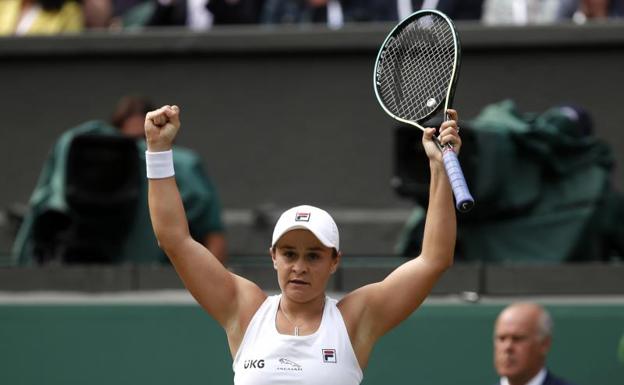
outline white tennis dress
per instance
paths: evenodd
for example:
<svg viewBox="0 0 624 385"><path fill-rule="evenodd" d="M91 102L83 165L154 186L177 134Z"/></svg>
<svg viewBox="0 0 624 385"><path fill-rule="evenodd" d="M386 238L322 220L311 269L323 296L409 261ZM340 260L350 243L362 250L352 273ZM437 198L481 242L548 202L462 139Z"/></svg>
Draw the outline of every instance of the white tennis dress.
<svg viewBox="0 0 624 385"><path fill-rule="evenodd" d="M270 385L294 384L303 385L355 385L360 384L363 374L352 347L344 321L334 299L326 297L321 323L317 331L311 335L297 336L280 334L276 327L276 318L281 295L274 295L267 298L254 315L246 331L233 363L234 385Z"/></svg>

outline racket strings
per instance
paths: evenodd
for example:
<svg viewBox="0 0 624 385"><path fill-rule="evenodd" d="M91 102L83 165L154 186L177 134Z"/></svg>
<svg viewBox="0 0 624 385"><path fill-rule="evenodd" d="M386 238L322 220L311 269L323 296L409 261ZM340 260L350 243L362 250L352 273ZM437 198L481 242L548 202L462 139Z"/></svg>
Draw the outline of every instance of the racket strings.
<svg viewBox="0 0 624 385"><path fill-rule="evenodd" d="M400 31L392 40L388 42L384 54L382 65L378 72L377 85L382 101L393 114L404 119L418 121L430 115L437 110L445 98L452 79L456 57L455 50L455 38L452 28L443 18L433 15L428 15L415 20Z"/></svg>

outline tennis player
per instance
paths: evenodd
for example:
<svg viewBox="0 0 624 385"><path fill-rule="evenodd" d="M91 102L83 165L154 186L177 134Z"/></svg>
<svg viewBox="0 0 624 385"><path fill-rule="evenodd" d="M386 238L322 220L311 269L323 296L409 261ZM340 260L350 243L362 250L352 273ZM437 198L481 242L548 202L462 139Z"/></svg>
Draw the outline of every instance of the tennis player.
<svg viewBox="0 0 624 385"><path fill-rule="evenodd" d="M171 160L172 143L180 127L180 111L178 107L168 105L146 114L145 127L148 150L146 154L149 183L149 205L153 227L161 248L165 251L189 291L203 308L224 328L233 360L234 380L235 385L288 384L360 384L373 347L378 339L405 319L423 302L440 276L452 265L456 235L456 219L451 188L442 161L441 152L432 139L437 130L430 127L423 132L423 143L430 165L430 194L421 255L401 265L382 281L362 287L344 296L339 302L325 295L328 280L338 267L341 257L338 229L332 217L324 210L310 206L298 206L284 212L275 226L269 250L282 294L268 296L254 283L230 272L203 246L190 236ZM449 110L451 119L441 125L439 139L442 144L450 142L459 150L461 143L457 126L457 112Z"/></svg>

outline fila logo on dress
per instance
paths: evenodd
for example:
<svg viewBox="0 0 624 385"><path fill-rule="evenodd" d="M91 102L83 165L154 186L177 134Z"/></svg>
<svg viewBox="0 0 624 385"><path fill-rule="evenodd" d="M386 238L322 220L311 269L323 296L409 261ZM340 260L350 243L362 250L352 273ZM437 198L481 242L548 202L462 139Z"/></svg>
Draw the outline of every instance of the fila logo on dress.
<svg viewBox="0 0 624 385"><path fill-rule="evenodd" d="M326 363L337 363L337 360L336 353L335 349L322 349L323 362Z"/></svg>

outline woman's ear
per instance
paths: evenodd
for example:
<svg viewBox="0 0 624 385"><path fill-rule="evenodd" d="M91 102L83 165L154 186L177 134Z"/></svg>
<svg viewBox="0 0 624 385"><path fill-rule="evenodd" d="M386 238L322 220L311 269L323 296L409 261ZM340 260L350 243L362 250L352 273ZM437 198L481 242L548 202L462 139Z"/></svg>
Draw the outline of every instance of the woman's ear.
<svg viewBox="0 0 624 385"><path fill-rule="evenodd" d="M342 253L338 251L337 250L336 255L333 259L333 264L331 268L330 273L333 274L336 272L340 262L342 255Z"/></svg>
<svg viewBox="0 0 624 385"><path fill-rule="evenodd" d="M273 262L273 266L275 270L277 270L277 266L276 257L275 249L274 247L270 247L269 250L270 255Z"/></svg>

